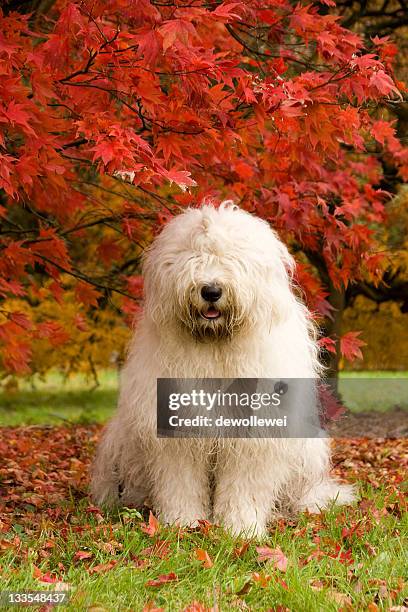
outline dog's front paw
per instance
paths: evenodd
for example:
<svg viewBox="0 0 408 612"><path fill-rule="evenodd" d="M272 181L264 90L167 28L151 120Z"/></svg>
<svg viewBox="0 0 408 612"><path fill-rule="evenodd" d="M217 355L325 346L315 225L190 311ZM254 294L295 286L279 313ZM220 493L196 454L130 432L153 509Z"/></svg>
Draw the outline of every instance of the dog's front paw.
<svg viewBox="0 0 408 612"><path fill-rule="evenodd" d="M299 502L298 509L302 511L307 510L312 513L318 513L332 504L343 505L351 504L356 498L356 491L352 485L338 483L336 480L328 479L312 488Z"/></svg>
<svg viewBox="0 0 408 612"><path fill-rule="evenodd" d="M188 512L188 513L175 510L176 511L159 512L158 514L160 522L172 526L187 527L194 528L199 526L199 520L208 520L208 515L204 512Z"/></svg>
<svg viewBox="0 0 408 612"><path fill-rule="evenodd" d="M221 517L221 516L215 517L215 522L220 525L229 533L235 537L258 538L257 539L263 538L267 535L266 522L261 522L255 517L244 517L240 515L230 515Z"/></svg>

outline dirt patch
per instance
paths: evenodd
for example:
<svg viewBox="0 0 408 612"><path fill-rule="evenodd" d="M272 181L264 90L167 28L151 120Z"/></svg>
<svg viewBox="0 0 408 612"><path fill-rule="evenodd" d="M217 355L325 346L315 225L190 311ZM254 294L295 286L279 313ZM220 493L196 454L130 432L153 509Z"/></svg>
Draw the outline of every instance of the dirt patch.
<svg viewBox="0 0 408 612"><path fill-rule="evenodd" d="M329 427L330 434L335 438L387 438L391 439L408 438L408 411L400 408L396 408L386 412L374 412L348 413Z"/></svg>

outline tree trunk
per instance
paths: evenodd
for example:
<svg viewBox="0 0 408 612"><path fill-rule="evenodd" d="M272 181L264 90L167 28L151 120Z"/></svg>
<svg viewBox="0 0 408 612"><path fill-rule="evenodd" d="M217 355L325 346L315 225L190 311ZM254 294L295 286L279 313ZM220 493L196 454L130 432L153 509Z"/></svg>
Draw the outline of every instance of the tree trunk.
<svg viewBox="0 0 408 612"><path fill-rule="evenodd" d="M325 351L322 361L326 368L325 377L329 379L333 391L337 396L338 386L338 373L340 357L340 346L339 346L343 313L346 306L346 296L345 291L335 287L328 272L324 258L318 253L314 251L305 251L309 261L316 269L322 283L329 293L327 299L333 309L331 318L327 317L323 329L323 335L332 338L336 343L336 352Z"/></svg>
<svg viewBox="0 0 408 612"><path fill-rule="evenodd" d="M332 338L336 340L336 353L326 351L323 361L326 368L325 376L330 379L330 384L334 393L337 395L338 391L338 376L340 356L340 349L339 345L341 333L341 327L343 315L346 304L346 298L344 290L338 290L330 280L328 288L329 292L328 300L334 310L332 312L332 319L327 318L324 328L324 335Z"/></svg>

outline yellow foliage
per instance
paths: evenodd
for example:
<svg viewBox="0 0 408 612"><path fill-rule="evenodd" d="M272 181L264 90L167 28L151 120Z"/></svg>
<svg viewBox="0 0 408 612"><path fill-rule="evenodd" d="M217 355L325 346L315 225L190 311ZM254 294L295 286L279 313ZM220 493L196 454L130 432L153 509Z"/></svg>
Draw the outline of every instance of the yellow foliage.
<svg viewBox="0 0 408 612"><path fill-rule="evenodd" d="M390 266L392 270L399 272L400 276L408 277L408 185L404 185L400 190L397 196L393 198L388 211L387 236L387 245L390 250Z"/></svg>
<svg viewBox="0 0 408 612"><path fill-rule="evenodd" d="M351 369L372 370L408 370L408 351L407 314L401 313L399 305L393 302L388 302L378 305L363 296L358 296L352 308L347 308L344 313L343 324L344 332L351 330L362 330L361 338L368 344L363 349L364 360L353 362Z"/></svg>
<svg viewBox="0 0 408 612"><path fill-rule="evenodd" d="M48 287L50 283L42 288L37 300L32 299L30 304L25 300L13 299L3 303L3 310L25 313L35 328L46 322L58 322L61 326L57 333L50 338L44 337L37 337L33 340L31 370L44 375L48 370L56 368L66 374L81 372L94 376L98 370L119 365L123 360L131 330L125 323L123 314L113 308L111 303L108 308L87 310L76 302L74 289L68 289L63 293L61 303L57 302Z"/></svg>
<svg viewBox="0 0 408 612"><path fill-rule="evenodd" d="M362 330L361 338L368 344L363 349L364 360L355 362L351 365L343 364L353 369L390 370L408 370L408 336L407 332L408 314L401 313L400 306L397 302L386 302L378 304L363 296L358 296L354 302L353 306L345 310L343 317L343 328L342 333L352 330ZM389 271L397 275L401 279L408 279L408 184L401 187L399 192L387 206L388 222L384 227L383 243L386 254L386 265Z"/></svg>

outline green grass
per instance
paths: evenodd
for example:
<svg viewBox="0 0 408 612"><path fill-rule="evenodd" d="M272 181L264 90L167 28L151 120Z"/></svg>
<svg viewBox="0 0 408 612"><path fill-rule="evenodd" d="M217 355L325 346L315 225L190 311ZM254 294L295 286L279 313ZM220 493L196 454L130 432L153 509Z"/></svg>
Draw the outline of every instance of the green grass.
<svg viewBox="0 0 408 612"><path fill-rule="evenodd" d="M384 412L392 408L397 407L408 409L408 372L366 371L359 372L344 372L340 374L339 389L344 402L348 409L353 412L368 411L372 410Z"/></svg>
<svg viewBox="0 0 408 612"><path fill-rule="evenodd" d="M110 417L116 405L117 398L118 372L106 370L99 374L99 386L95 389L93 381L79 375L64 379L61 375L54 373L49 374L44 381L36 377L20 382L18 391L0 393L0 426L36 425L35 424L59 425L65 422L81 424L92 423L103 423ZM348 408L353 411L370 410L385 411L396 406L408 408L408 372L345 372L341 374L339 387Z"/></svg>
<svg viewBox="0 0 408 612"><path fill-rule="evenodd" d="M33 537L17 523L3 537L10 539L17 534L21 541L19 554L11 550L6 552L0 563L10 569L2 581L2 590L39 589L39 583L33 576L33 562L42 571L61 575L61 562L65 569L63 581L71 586L71 604L65 609L75 611L98 605L109 611L133 610L140 611L149 600L166 611L178 612L195 600L209 608L216 605L220 611L239 610L267 610L279 605L284 606L295 612L322 611L335 611L340 609L339 599L347 598L352 610L367 610L369 604L375 602L379 610L389 610L392 605L401 605L408 593L401 585L407 576L407 521L400 523L395 515L389 514L378 522L367 518L367 514L356 508L330 510L320 520L302 515L298 522L274 529L263 544L273 548L280 547L289 560L286 574L274 568L271 564L258 562L254 542L240 559L233 555L238 542L217 528L211 528L207 534L163 528L152 540L140 530L140 518L136 511L124 511L120 514L101 518L85 512L86 505L83 501L63 534L45 520L41 535ZM169 554L163 559L144 552L158 537L169 546ZM177 575L178 580L158 587L146 586L147 581L172 572ZM385 491L367 488L365 499L374 499L377 509L385 506ZM342 527L356 525L359 520L364 527L365 535L342 538ZM206 570L194 554L199 547L207 551L214 565ZM103 573L88 573L93 566L109 563L113 558L117 565ZM265 588L254 579L254 571L270 577ZM90 559L75 562L74 557L78 550L93 554ZM348 564L336 557L336 545L342 546L339 553L347 556ZM42 549L48 556L42 559L39 553ZM315 555L318 549L323 551L321 556ZM137 568L136 558L143 566Z"/></svg>
<svg viewBox="0 0 408 612"><path fill-rule="evenodd" d="M44 381L36 377L20 382L18 391L4 392L0 393L0 426L38 425L60 425L67 422L76 424L99 423L105 422L111 415L116 405L117 399L118 376L117 371L102 371L98 376L100 385L94 389L94 382L79 375L73 376L65 380L61 375L54 373L49 374Z"/></svg>

